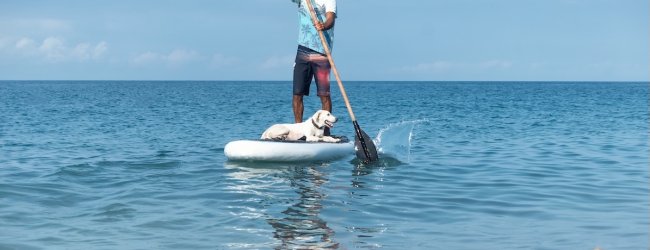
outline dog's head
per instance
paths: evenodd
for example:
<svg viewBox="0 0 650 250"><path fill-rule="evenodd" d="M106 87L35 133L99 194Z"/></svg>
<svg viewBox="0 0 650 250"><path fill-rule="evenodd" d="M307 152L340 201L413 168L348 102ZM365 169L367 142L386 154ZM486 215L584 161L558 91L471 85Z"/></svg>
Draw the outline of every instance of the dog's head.
<svg viewBox="0 0 650 250"><path fill-rule="evenodd" d="M313 115L311 119L315 126L321 128L325 126L331 128L335 125L333 124L336 123L338 119L334 116L328 111L324 110L319 110Z"/></svg>

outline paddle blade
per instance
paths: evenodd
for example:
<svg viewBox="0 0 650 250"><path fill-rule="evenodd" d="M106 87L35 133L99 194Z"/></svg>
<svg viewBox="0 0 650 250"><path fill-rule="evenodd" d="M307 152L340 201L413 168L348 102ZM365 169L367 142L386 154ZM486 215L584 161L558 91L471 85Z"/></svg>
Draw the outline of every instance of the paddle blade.
<svg viewBox="0 0 650 250"><path fill-rule="evenodd" d="M361 130L356 121L354 121L355 131L355 149L357 157L365 163L369 163L378 160L378 155L375 144L371 138L362 130Z"/></svg>

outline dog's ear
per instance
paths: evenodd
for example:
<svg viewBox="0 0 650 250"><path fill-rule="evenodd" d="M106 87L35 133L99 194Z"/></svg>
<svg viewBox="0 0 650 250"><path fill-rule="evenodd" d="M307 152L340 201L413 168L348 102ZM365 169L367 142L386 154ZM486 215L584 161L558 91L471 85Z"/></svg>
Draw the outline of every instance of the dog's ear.
<svg viewBox="0 0 650 250"><path fill-rule="evenodd" d="M317 114L316 121L320 122L320 117L323 112L322 111L318 111Z"/></svg>

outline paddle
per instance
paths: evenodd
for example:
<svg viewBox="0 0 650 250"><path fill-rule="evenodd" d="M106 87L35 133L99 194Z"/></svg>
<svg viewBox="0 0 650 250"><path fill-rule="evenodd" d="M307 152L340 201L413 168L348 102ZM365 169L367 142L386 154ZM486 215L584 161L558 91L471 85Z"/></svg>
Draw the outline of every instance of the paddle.
<svg viewBox="0 0 650 250"><path fill-rule="evenodd" d="M352 109L345 90L336 67L328 45L322 30L318 30L319 36L336 79L349 114L354 126L355 132L355 139L356 153L357 157L365 163L369 163L377 160L378 156L376 148L371 138L360 128ZM314 25L319 22L312 4L310 0L306 0L307 5Z"/></svg>

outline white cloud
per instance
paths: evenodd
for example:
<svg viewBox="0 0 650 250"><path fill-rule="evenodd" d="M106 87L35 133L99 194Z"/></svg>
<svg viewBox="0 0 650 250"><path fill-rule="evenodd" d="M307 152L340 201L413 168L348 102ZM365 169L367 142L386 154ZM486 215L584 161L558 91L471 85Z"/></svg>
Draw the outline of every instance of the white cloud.
<svg viewBox="0 0 650 250"><path fill-rule="evenodd" d="M65 45L63 40L58 38L53 37L49 37L44 40L39 49L44 56L47 60L56 62L57 61L62 61L66 59L67 49Z"/></svg>
<svg viewBox="0 0 650 250"><path fill-rule="evenodd" d="M238 58L225 56L221 54L214 54L210 63L211 68L220 68L238 63L239 59Z"/></svg>
<svg viewBox="0 0 650 250"><path fill-rule="evenodd" d="M160 61L161 56L155 53L151 52L146 52L136 56L132 59L132 63L138 65L142 65L149 64Z"/></svg>
<svg viewBox="0 0 650 250"><path fill-rule="evenodd" d="M172 66L176 66L184 64L194 60L198 58L198 53L194 51L190 51L179 49L177 49L173 51L166 57L168 64Z"/></svg>
<svg viewBox="0 0 650 250"><path fill-rule="evenodd" d="M71 53L72 57L76 59L81 61L85 61L91 59L99 59L105 54L108 49L106 42L101 42L94 46L87 43L80 43L73 49Z"/></svg>
<svg viewBox="0 0 650 250"><path fill-rule="evenodd" d="M97 59L102 57L107 53L108 49L108 45L106 42L102 41L96 45L92 51L92 57L93 59Z"/></svg>
<svg viewBox="0 0 650 250"><path fill-rule="evenodd" d="M15 42L15 48L19 50L33 50L36 46L36 45L35 41L29 38L24 37Z"/></svg>
<svg viewBox="0 0 650 250"><path fill-rule="evenodd" d="M261 69L270 69L283 68L287 68L292 67L295 56L274 56L265 60L260 66Z"/></svg>
<svg viewBox="0 0 650 250"><path fill-rule="evenodd" d="M71 23L65 20L50 18L0 18L0 52L6 58L10 58L10 60L20 60L25 59L51 63L78 62L101 59L108 51L108 45L104 40L97 43L85 42L69 43L61 36L65 36L73 31Z"/></svg>
<svg viewBox="0 0 650 250"><path fill-rule="evenodd" d="M28 37L23 37L19 39L0 38L2 45L0 49L5 48L3 51L12 56L21 57L35 58L52 63L77 61L78 62L89 60L99 60L108 52L108 44L103 41L96 44L84 43L79 43L69 47L64 38L54 37L47 37L40 42Z"/></svg>
<svg viewBox="0 0 650 250"><path fill-rule="evenodd" d="M138 66L146 66L160 64L164 64L170 67L177 67L191 62L199 59L200 57L197 51L180 49L176 49L167 54L163 54L152 52L146 52L138 55L134 57L131 61L132 64Z"/></svg>
<svg viewBox="0 0 650 250"><path fill-rule="evenodd" d="M86 60L91 57L88 51L89 51L91 47L92 46L87 43L83 43L79 44L73 49L72 54L74 57L79 59L80 60Z"/></svg>

